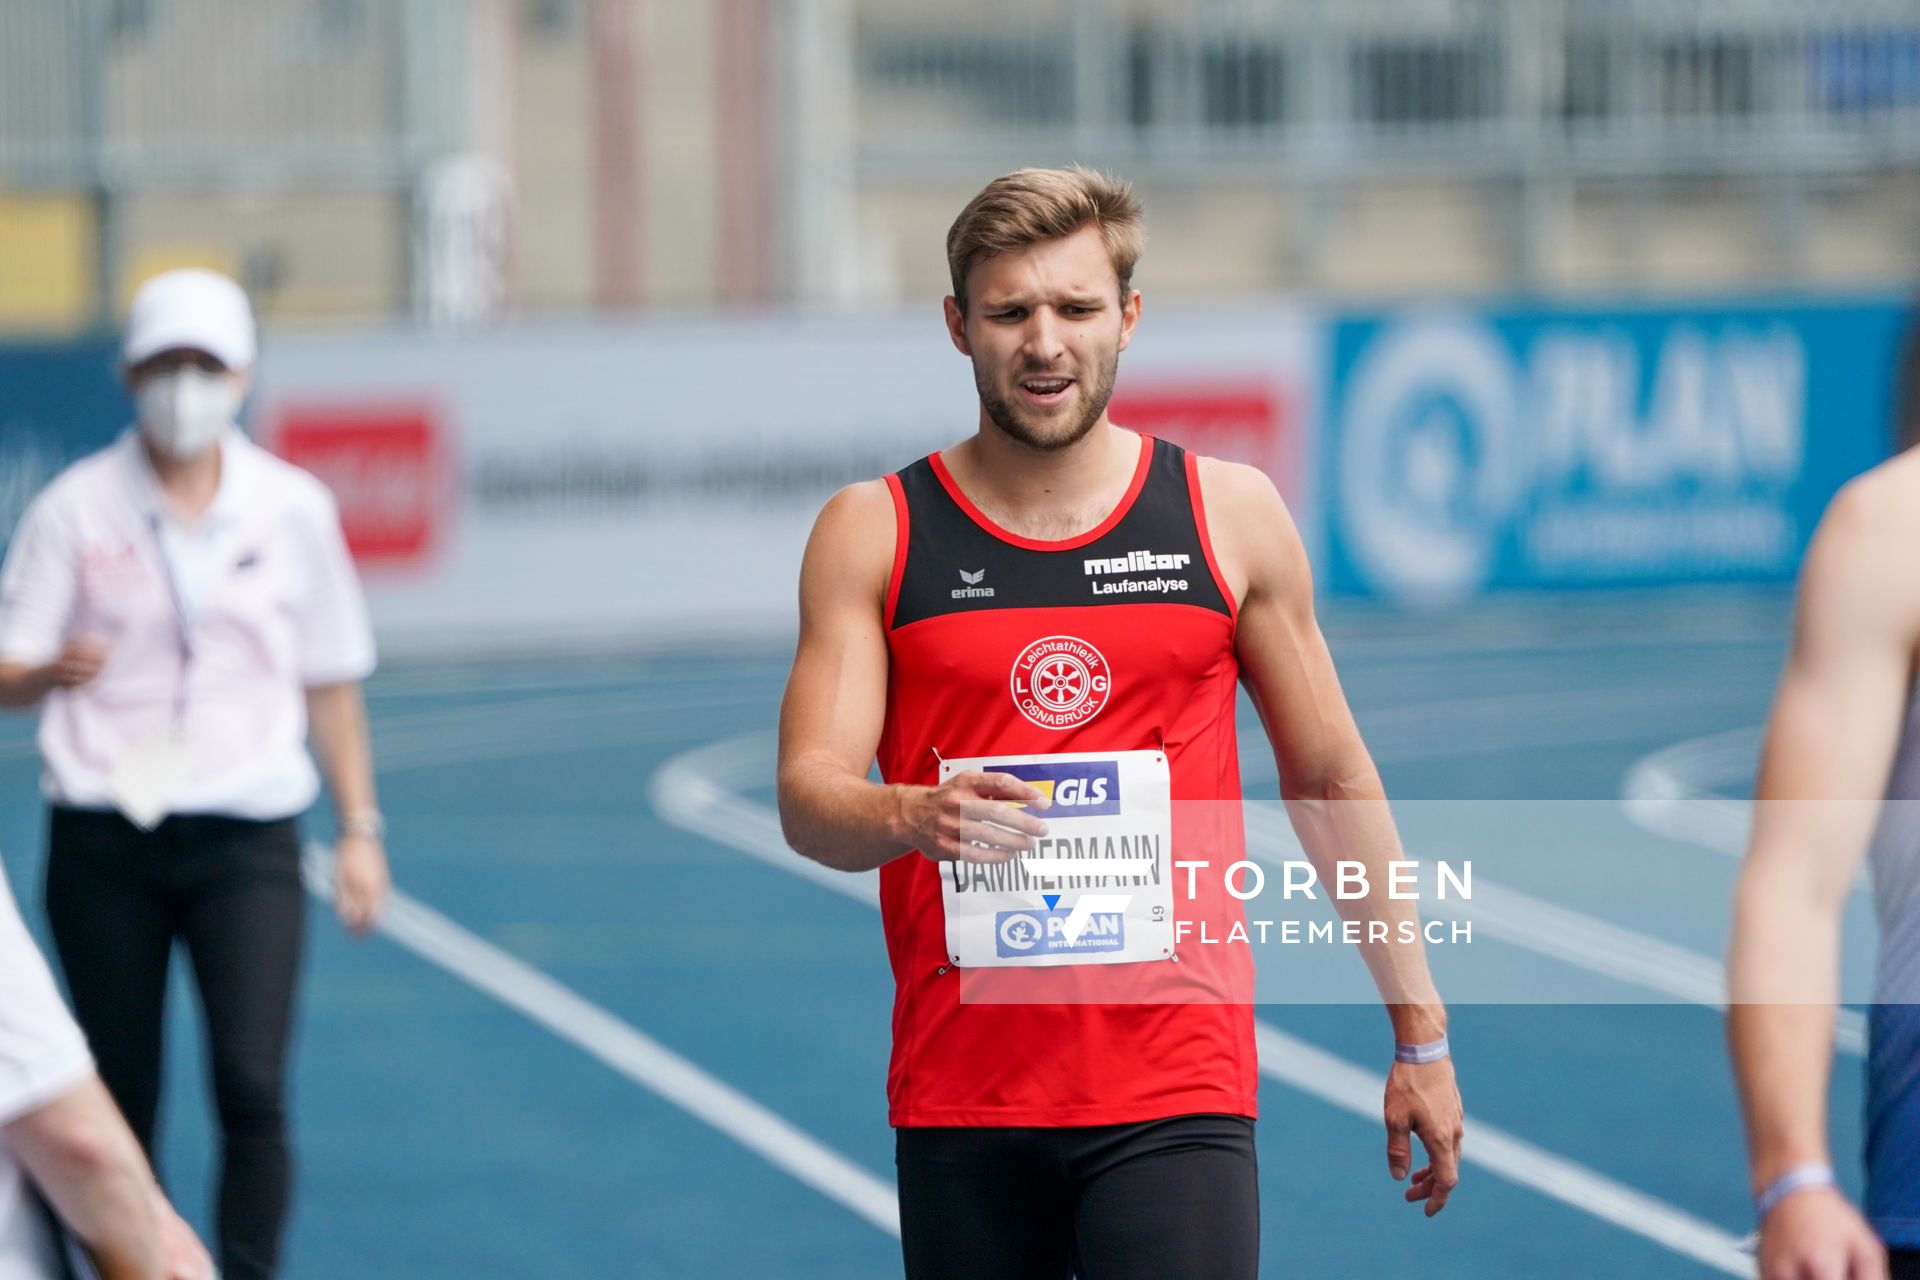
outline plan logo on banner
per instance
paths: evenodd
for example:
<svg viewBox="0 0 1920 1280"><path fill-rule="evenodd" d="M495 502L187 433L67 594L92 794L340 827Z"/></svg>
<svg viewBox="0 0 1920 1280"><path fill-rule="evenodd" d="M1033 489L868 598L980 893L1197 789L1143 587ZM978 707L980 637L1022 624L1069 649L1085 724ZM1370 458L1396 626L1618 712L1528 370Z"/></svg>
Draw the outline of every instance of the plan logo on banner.
<svg viewBox="0 0 1920 1280"><path fill-rule="evenodd" d="M347 544L356 561L366 566L413 567L425 563L443 538L452 513L453 469L436 411L422 404L365 402L343 405L306 403L279 406L269 440L281 457L315 474L335 495Z"/></svg>
<svg viewBox="0 0 1920 1280"><path fill-rule="evenodd" d="M1453 600L1492 586L1543 586L1785 576L1793 569L1809 519L1801 492L1808 442L1808 351L1795 325L1764 312L1711 314L1546 315L1483 319L1467 315L1421 314L1348 328L1330 450L1336 585L1417 600Z"/></svg>

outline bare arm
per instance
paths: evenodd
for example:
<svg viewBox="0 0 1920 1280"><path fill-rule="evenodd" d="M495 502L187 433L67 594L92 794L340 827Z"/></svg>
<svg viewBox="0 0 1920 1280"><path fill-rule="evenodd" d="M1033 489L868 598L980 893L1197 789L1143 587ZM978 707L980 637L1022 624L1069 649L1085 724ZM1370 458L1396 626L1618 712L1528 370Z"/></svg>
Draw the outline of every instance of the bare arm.
<svg viewBox="0 0 1920 1280"><path fill-rule="evenodd" d="M29 708L56 688L82 685L97 675L108 656L104 640L70 634L79 568L65 521L54 511L50 493L44 492L28 506L8 546L4 564L0 566L0 655L0 708Z"/></svg>
<svg viewBox="0 0 1920 1280"><path fill-rule="evenodd" d="M310 687L307 691L309 734L319 766L326 780L339 816L377 811L367 714L359 683L350 681Z"/></svg>
<svg viewBox="0 0 1920 1280"><path fill-rule="evenodd" d="M4 1128L6 1143L64 1222L87 1247L104 1280L155 1280L164 1275L160 1223L151 1173L139 1146L96 1076L58 1098L18 1118Z"/></svg>
<svg viewBox="0 0 1920 1280"><path fill-rule="evenodd" d="M895 522L891 495L882 481L844 488L823 509L809 541L801 571L799 641L781 712L777 793L784 834L793 849L828 866L847 871L871 870L915 848L937 858L969 857L1000 861L1027 847L1044 825L992 797L1042 804L1038 791L1005 775L964 775L941 787L877 784L868 778L884 722L889 659L884 632L884 598L894 556Z"/></svg>
<svg viewBox="0 0 1920 1280"><path fill-rule="evenodd" d="M356 933L365 933L376 920L388 894L390 883L383 842L377 835L350 829L356 821L378 813L373 774L369 729L363 696L358 682L348 681L310 687L307 692L310 739L341 823L342 833L337 843L335 905L340 920Z"/></svg>
<svg viewBox="0 0 1920 1280"><path fill-rule="evenodd" d="M1826 1108L1843 907L1869 843L1897 744L1909 684L1916 625L1912 573L1901 565L1907 547L1884 492L1856 483L1835 502L1813 543L1802 576L1793 642L1770 718L1756 793L1753 833L1737 889L1729 962L1729 1041L1749 1135L1751 1176L1756 1192L1797 1163L1827 1163Z"/></svg>
<svg viewBox="0 0 1920 1280"><path fill-rule="evenodd" d="M68 641L54 660L44 664L29 664L17 662L0 662L0 707L21 709L34 706L55 688L73 688L88 683L100 672L108 656L105 646L89 638L77 637Z"/></svg>
<svg viewBox="0 0 1920 1280"><path fill-rule="evenodd" d="M0 663L0 707L15 709L29 708L40 702L56 685L57 663L33 665L15 662Z"/></svg>
<svg viewBox="0 0 1920 1280"><path fill-rule="evenodd" d="M1206 460L1201 470L1223 572L1241 598L1236 642L1242 677L1272 744L1288 814L1322 883L1332 883L1338 860L1363 863L1373 893L1335 903L1345 917L1389 922L1417 919L1416 903L1386 897L1387 864L1403 855L1377 771L1355 723L1314 614L1311 571L1299 535L1271 481L1253 469ZM1403 1042L1421 1043L1445 1033L1445 1011L1426 967L1424 945L1388 945L1365 948L1365 956Z"/></svg>
<svg viewBox="0 0 1920 1280"><path fill-rule="evenodd" d="M1271 480L1252 468L1204 459L1200 473L1221 570L1239 600L1236 646L1243 679L1272 744L1289 818L1322 882L1333 883L1337 861L1361 862L1373 891L1362 898L1335 901L1344 917L1387 922L1390 938L1398 938L1399 921L1417 919L1416 903L1387 897L1387 863L1401 858L1401 847L1377 770L1357 729L1314 614L1311 570L1297 531ZM1405 1176L1410 1158L1409 1133L1418 1133L1432 1161L1407 1191L1408 1200L1426 1200L1429 1216L1443 1207L1456 1181L1462 1114L1451 1061L1420 1064L1394 1063L1386 1103L1390 1169L1396 1179ZM1447 1013L1428 971L1424 946L1416 932L1415 941L1363 945L1362 953L1388 1010L1399 1043L1426 1043L1446 1035Z"/></svg>

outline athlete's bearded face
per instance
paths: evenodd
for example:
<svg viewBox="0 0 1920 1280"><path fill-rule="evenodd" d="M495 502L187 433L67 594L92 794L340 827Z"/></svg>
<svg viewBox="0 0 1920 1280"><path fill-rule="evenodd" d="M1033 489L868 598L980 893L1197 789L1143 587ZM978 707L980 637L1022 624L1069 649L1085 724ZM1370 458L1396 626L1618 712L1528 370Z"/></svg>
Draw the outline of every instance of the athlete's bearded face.
<svg viewBox="0 0 1920 1280"><path fill-rule="evenodd" d="M1060 450L1080 440L1103 418L1112 393L1119 354L1127 346L1140 312L1140 294L1130 290L1124 299L1099 229L1089 225L1067 236L988 258L974 265L968 279L968 306L963 314L954 298L946 299L948 327L956 347L971 358L984 416L996 429L1036 450Z"/></svg>

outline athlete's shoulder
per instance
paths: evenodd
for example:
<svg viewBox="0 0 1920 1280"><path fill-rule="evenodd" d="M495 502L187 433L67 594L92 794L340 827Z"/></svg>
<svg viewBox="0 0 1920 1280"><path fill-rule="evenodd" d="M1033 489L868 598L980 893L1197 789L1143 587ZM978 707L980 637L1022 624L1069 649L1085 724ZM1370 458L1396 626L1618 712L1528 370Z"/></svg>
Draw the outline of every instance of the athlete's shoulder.
<svg viewBox="0 0 1920 1280"><path fill-rule="evenodd" d="M1283 504L1276 485L1268 474L1253 465L1221 459L1188 451L1194 462L1205 496L1211 500L1217 494L1224 501Z"/></svg>
<svg viewBox="0 0 1920 1280"><path fill-rule="evenodd" d="M53 522L65 526L80 520L87 512L103 508L107 495L117 494L129 471L131 442L124 436L115 442L72 461L45 483L26 506L21 521L21 529Z"/></svg>
<svg viewBox="0 0 1920 1280"><path fill-rule="evenodd" d="M1216 542L1250 537L1257 541L1267 541L1274 532L1291 531L1294 525L1288 508L1272 477L1253 465L1194 454L1197 476L1211 532Z"/></svg>
<svg viewBox="0 0 1920 1280"><path fill-rule="evenodd" d="M1823 610L1891 621L1920 635L1920 566L1913 561L1909 550L1920 537L1920 451L1907 451L1850 480L1832 499L1810 544L1801 574L1803 599Z"/></svg>
<svg viewBox="0 0 1920 1280"><path fill-rule="evenodd" d="M816 522L816 528L828 527L872 530L882 525L891 529L895 516L894 500L888 480L884 477L855 482L838 489L824 504Z"/></svg>
<svg viewBox="0 0 1920 1280"><path fill-rule="evenodd" d="M1207 534L1224 579L1244 607L1256 598L1291 599L1301 604L1310 601L1312 576L1301 540L1285 502L1271 476L1253 465L1193 454L1206 518Z"/></svg>
<svg viewBox="0 0 1920 1280"><path fill-rule="evenodd" d="M330 514L337 506L332 490L315 474L280 456L243 433L235 432L225 441L229 454L247 468L249 485L268 489L281 502L295 505L305 514Z"/></svg>
<svg viewBox="0 0 1920 1280"><path fill-rule="evenodd" d="M128 441L122 439L72 461L47 482L39 496L51 506L81 500L95 487L115 481L126 468L129 451Z"/></svg>
<svg viewBox="0 0 1920 1280"><path fill-rule="evenodd" d="M848 484L828 498L815 522L802 563L802 595L839 592L850 587L863 593L877 582L883 590L894 560L897 533L894 503L886 479L875 479Z"/></svg>
<svg viewBox="0 0 1920 1280"><path fill-rule="evenodd" d="M1920 526L1920 446L1897 455L1846 482L1831 501L1822 524L1843 536L1869 538L1903 533Z"/></svg>

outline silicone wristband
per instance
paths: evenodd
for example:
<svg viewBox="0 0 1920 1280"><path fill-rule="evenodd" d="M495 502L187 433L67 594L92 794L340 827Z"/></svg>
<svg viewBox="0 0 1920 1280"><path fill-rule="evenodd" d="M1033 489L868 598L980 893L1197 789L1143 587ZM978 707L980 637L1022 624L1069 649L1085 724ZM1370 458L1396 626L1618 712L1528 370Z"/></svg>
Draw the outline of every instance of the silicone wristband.
<svg viewBox="0 0 1920 1280"><path fill-rule="evenodd" d="M1756 1218L1762 1221L1786 1197L1799 1190L1837 1185L1833 1169L1825 1163L1810 1162L1791 1167L1774 1179L1755 1200Z"/></svg>
<svg viewBox="0 0 1920 1280"><path fill-rule="evenodd" d="M1450 1049L1447 1037L1443 1036L1437 1040L1422 1044L1397 1043L1395 1047L1395 1060L1402 1063L1423 1064L1438 1061L1450 1056Z"/></svg>

